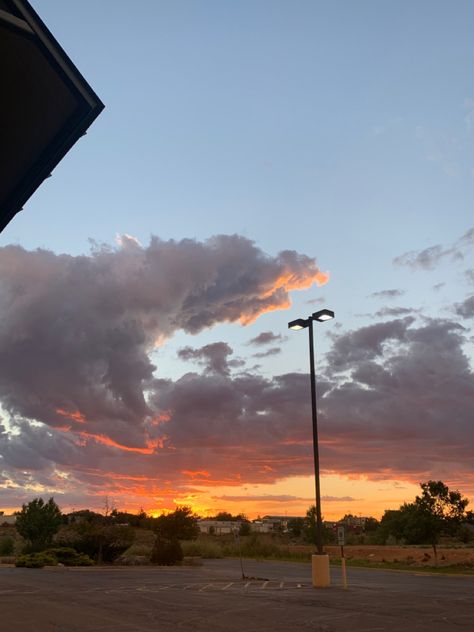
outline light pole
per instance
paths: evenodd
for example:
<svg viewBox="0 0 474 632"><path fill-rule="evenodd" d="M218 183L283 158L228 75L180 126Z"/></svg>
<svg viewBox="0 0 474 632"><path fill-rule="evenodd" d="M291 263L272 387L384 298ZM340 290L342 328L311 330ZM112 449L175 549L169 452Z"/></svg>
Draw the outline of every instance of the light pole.
<svg viewBox="0 0 474 632"><path fill-rule="evenodd" d="M316 556L313 556L313 584L316 586L324 586L329 585L329 560L321 560L314 559L318 556L324 556L323 546L321 505L320 482L319 447L317 417L316 388L314 353L313 328L313 321L323 322L334 318L334 312L328 309L323 309L314 313L306 319L297 319L288 323L288 328L294 330L300 330L308 327L309 338L310 374L312 419L313 439L313 446L315 481L316 517Z"/></svg>

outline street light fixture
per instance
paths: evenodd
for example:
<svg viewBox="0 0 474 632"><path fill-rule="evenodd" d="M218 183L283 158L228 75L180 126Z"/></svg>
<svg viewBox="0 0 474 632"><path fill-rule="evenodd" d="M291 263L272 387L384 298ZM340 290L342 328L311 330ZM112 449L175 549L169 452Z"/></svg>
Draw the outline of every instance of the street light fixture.
<svg viewBox="0 0 474 632"><path fill-rule="evenodd" d="M333 319L335 315L333 310L326 309L322 309L317 312L313 313L311 318L320 322L322 322Z"/></svg>
<svg viewBox="0 0 474 632"><path fill-rule="evenodd" d="M327 309L323 309L314 313L306 319L299 318L288 323L288 328L294 330L300 330L308 327L309 334L310 373L312 416L313 440L313 447L315 478L316 516L316 546L317 554L312 557L313 581L313 585L318 586L325 586L329 585L329 561L323 550L320 480L319 452L316 395L316 386L314 352L313 329L313 320L323 322L334 318L334 311ZM318 556L322 556L318 561Z"/></svg>

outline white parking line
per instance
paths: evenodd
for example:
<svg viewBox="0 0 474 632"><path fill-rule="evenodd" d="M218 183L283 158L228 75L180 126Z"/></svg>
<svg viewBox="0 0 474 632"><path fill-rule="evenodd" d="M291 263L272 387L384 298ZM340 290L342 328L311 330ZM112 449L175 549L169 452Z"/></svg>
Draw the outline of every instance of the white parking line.
<svg viewBox="0 0 474 632"><path fill-rule="evenodd" d="M268 585L269 581L265 581L262 586L261 589L266 589L264 588Z"/></svg>
<svg viewBox="0 0 474 632"><path fill-rule="evenodd" d="M228 584L222 588L223 591L227 589L228 588L233 585L234 582L232 582Z"/></svg>

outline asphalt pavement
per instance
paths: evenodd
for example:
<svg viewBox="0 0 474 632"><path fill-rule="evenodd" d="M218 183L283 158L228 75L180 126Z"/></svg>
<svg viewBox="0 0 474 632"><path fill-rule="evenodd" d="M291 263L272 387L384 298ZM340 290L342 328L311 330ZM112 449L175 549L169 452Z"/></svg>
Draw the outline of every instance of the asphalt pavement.
<svg viewBox="0 0 474 632"><path fill-rule="evenodd" d="M5 632L135 632L190 630L200 632L273 631L312 630L316 632L451 632L455 630L474 631L474 576L449 576L348 568L349 588L345 591L341 585L340 569L332 568L332 586L323 590L311 587L310 565L292 563L244 561L244 579L238 560L211 560L198 567L121 567L30 569L0 567L0 631Z"/></svg>

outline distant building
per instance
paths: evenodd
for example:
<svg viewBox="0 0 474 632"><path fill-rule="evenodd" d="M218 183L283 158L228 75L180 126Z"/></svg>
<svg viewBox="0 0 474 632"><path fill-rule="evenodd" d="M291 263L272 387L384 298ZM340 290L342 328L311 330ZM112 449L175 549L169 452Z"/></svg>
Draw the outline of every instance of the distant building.
<svg viewBox="0 0 474 632"><path fill-rule="evenodd" d="M337 523L340 525L344 525L348 531L351 531L357 533L362 533L365 529L366 522L368 518L364 516L365 517L359 516L355 516L350 514L345 516Z"/></svg>
<svg viewBox="0 0 474 632"><path fill-rule="evenodd" d="M198 525L201 533L211 535L222 535L231 534L239 531L243 521L234 521L214 520L210 520L202 519L198 521Z"/></svg>
<svg viewBox="0 0 474 632"><path fill-rule="evenodd" d="M288 533L288 523L292 520L296 519L298 517L290 516L270 516L268 515L252 521L252 531L259 533Z"/></svg>
<svg viewBox="0 0 474 632"><path fill-rule="evenodd" d="M4 515L4 512L0 512L0 526L10 526L15 525L16 521L16 515Z"/></svg>

